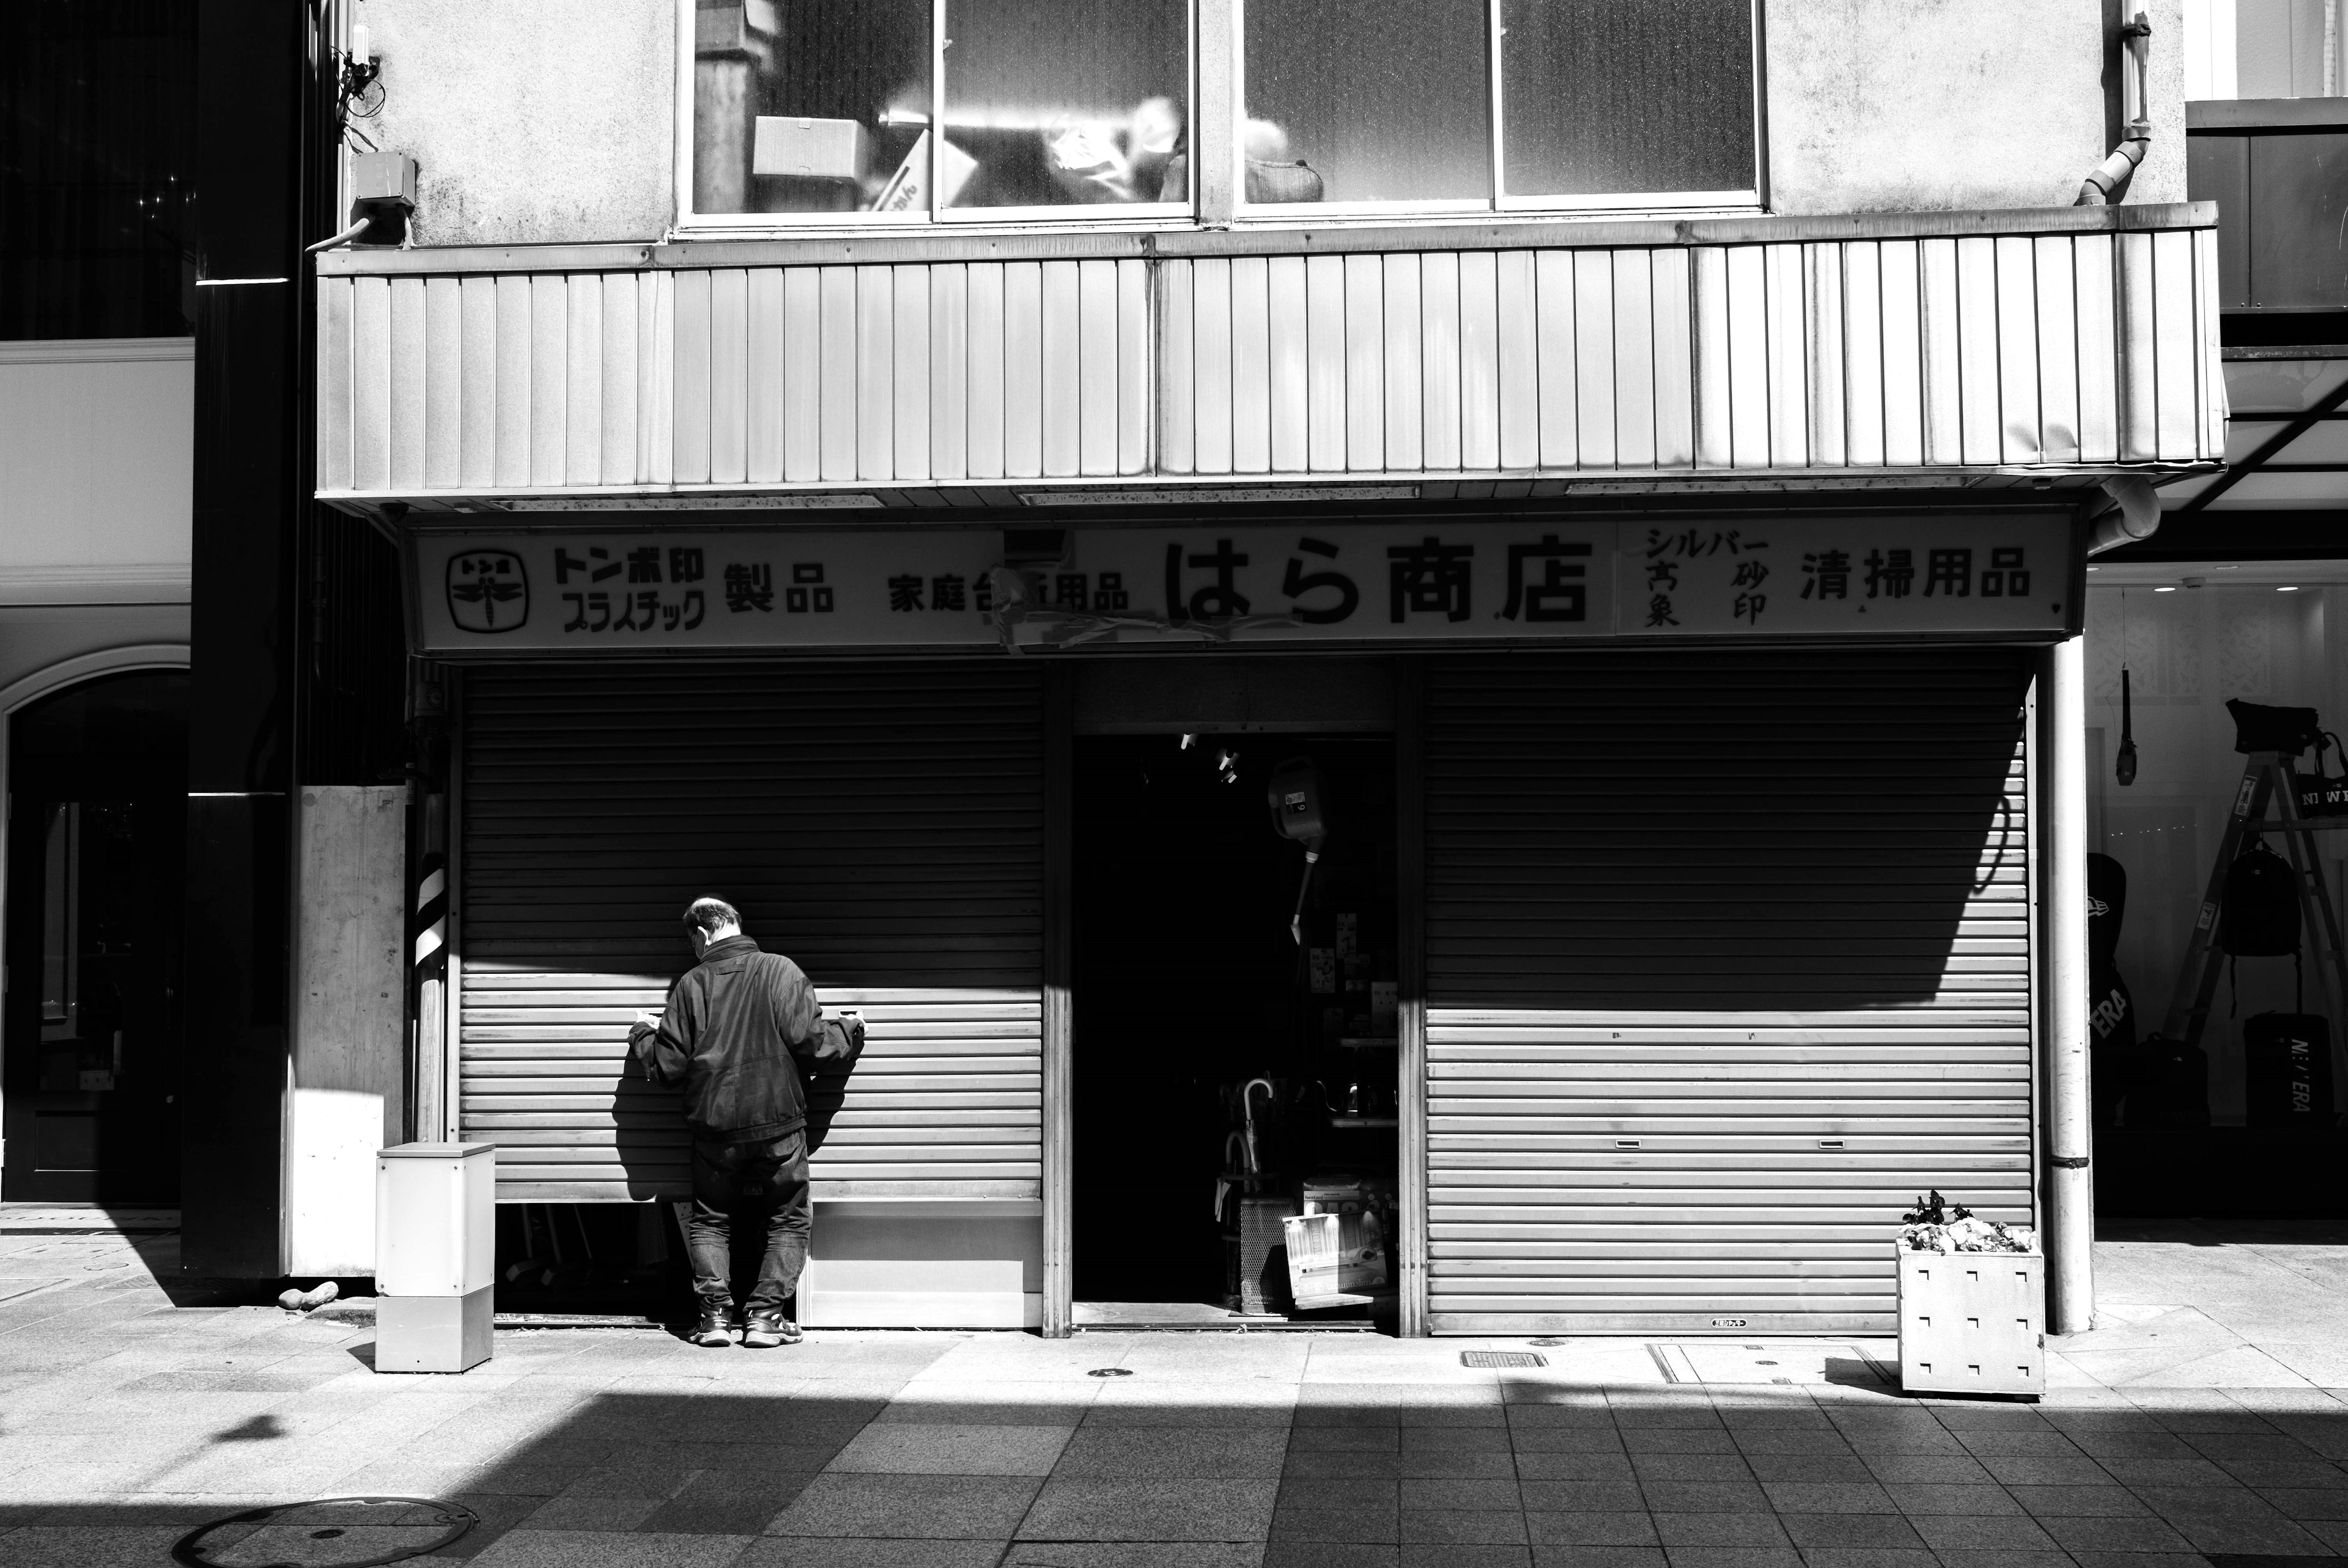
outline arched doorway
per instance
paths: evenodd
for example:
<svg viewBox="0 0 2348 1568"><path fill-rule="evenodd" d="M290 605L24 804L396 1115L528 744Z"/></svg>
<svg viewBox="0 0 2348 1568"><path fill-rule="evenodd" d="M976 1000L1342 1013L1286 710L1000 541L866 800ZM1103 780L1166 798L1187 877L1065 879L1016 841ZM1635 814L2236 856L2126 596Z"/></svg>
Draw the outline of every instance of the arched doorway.
<svg viewBox="0 0 2348 1568"><path fill-rule="evenodd" d="M179 1192L180 1019L189 675L182 670L144 670L95 678L24 706L7 717L8 820L5 948L9 979L0 1032L5 1052L5 1160L0 1190L9 1201L174 1204Z"/></svg>

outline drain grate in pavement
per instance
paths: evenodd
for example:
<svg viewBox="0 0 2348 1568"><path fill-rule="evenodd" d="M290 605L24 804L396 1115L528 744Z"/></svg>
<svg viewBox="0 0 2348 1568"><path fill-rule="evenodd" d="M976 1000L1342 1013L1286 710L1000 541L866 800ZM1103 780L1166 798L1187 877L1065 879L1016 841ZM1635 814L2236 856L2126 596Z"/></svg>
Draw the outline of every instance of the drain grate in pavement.
<svg viewBox="0 0 2348 1568"><path fill-rule="evenodd" d="M1461 1365L1472 1368L1541 1368L1547 1365L1546 1358L1539 1354L1526 1351L1467 1350L1460 1353Z"/></svg>
<svg viewBox="0 0 2348 1568"><path fill-rule="evenodd" d="M252 1509L207 1523L183 1536L172 1548L172 1560L187 1568L374 1568L425 1555L454 1543L478 1522L478 1515L460 1504L427 1499L355 1495Z"/></svg>

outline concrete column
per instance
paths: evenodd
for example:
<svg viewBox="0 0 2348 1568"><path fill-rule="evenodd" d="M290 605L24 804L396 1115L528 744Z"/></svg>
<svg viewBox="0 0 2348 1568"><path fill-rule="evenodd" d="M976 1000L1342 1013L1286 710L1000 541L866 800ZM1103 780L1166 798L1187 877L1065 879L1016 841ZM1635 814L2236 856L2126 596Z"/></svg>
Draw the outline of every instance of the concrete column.
<svg viewBox="0 0 2348 1568"><path fill-rule="evenodd" d="M2043 1114L2050 1328L2060 1335L2093 1327L2094 1299L2091 1247L2094 1235L2087 920L2084 638L2072 638L2050 650L2042 662L2039 702L2044 784L2040 802L2044 825L2040 871L2045 978L2044 1048L2045 1098Z"/></svg>

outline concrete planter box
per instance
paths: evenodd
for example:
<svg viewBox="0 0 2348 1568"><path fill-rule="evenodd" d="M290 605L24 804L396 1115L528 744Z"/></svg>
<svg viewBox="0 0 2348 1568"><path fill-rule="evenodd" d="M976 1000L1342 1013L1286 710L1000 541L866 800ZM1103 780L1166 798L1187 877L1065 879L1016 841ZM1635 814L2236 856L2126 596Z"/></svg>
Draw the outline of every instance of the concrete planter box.
<svg viewBox="0 0 2348 1568"><path fill-rule="evenodd" d="M2044 1261L2042 1253L1921 1253L1902 1247L1898 1254L1899 1324L1902 1386L1910 1393L1975 1393L2042 1397L2044 1389Z"/></svg>

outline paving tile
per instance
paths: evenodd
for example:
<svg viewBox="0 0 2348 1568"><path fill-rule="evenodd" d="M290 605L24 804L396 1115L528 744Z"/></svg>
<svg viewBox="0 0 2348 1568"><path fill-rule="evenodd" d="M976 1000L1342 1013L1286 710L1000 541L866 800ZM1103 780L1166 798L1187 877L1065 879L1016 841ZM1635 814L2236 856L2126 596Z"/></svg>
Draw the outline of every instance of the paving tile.
<svg viewBox="0 0 2348 1568"><path fill-rule="evenodd" d="M0 1563L9 1568L146 1568L170 1561L170 1548L190 1526L175 1523L164 1526L129 1525L28 1525L0 1536Z"/></svg>
<svg viewBox="0 0 2348 1568"><path fill-rule="evenodd" d="M2197 1451L2209 1458L2221 1461L2243 1460L2307 1460L2312 1452L2296 1439L2276 1431L2193 1433L2184 1440Z"/></svg>
<svg viewBox="0 0 2348 1568"><path fill-rule="evenodd" d="M1438 1479L1415 1478L1399 1481L1398 1505L1402 1510L1426 1509L1499 1510L1513 1512L1522 1509L1519 1484L1515 1480L1447 1478Z"/></svg>
<svg viewBox="0 0 2348 1568"><path fill-rule="evenodd" d="M1038 1478L885 1474L820 1474L767 1525L767 1532L778 1535L1008 1540L1013 1534L1043 1482Z"/></svg>
<svg viewBox="0 0 2348 1568"><path fill-rule="evenodd" d="M1519 1456L1519 1489L1523 1506L1529 1510L1597 1512L1643 1510L1647 1504L1643 1492L1634 1481L1615 1480L1586 1480L1575 1477L1550 1478L1542 1474L1527 1461L1549 1456Z"/></svg>
<svg viewBox="0 0 2348 1568"><path fill-rule="evenodd" d="M1398 1549L1391 1543L1376 1545L1306 1541L1285 1542L1275 1540L1265 1548L1262 1568L1399 1568Z"/></svg>
<svg viewBox="0 0 2348 1568"><path fill-rule="evenodd" d="M2137 1493L2119 1486L2042 1486L2022 1485L2004 1489L2028 1513L2042 1517L2063 1516L2121 1517L2141 1514L2149 1512Z"/></svg>
<svg viewBox="0 0 2348 1568"><path fill-rule="evenodd" d="M2018 1516L2026 1512L2005 1490L1993 1484L1946 1484L1887 1482L1883 1490L1900 1512L1909 1514L1970 1514Z"/></svg>
<svg viewBox="0 0 2348 1568"><path fill-rule="evenodd" d="M2280 1512L2297 1521L2348 1521L2348 1489L2333 1488L2300 1489L2295 1487L2261 1490L2260 1496Z"/></svg>
<svg viewBox="0 0 2348 1568"><path fill-rule="evenodd" d="M1004 1553L1001 1540L838 1540L772 1537L757 1541L729 1568L994 1568Z"/></svg>
<svg viewBox="0 0 2348 1568"><path fill-rule="evenodd" d="M585 1563L599 1568L727 1568L744 1554L750 1538L711 1535L557 1532L522 1529L507 1533L472 1561L479 1568L575 1568Z"/></svg>
<svg viewBox="0 0 2348 1568"><path fill-rule="evenodd" d="M549 1530L607 1532L633 1530L664 1503L660 1500L644 1497L594 1497L571 1496L549 1499L531 1516L532 1527Z"/></svg>
<svg viewBox="0 0 2348 1568"><path fill-rule="evenodd" d="M2011 1517L1970 1517L1960 1515L1931 1516L1910 1516L1909 1522L1926 1545L1940 1553L1956 1550L2052 1550L2055 1542L2033 1519Z"/></svg>
<svg viewBox="0 0 2348 1568"><path fill-rule="evenodd" d="M1509 1434L1505 1427L1458 1429L1403 1425L1398 1429L1399 1450L1406 1454L1434 1453L1507 1453L1511 1450Z"/></svg>
<svg viewBox="0 0 2348 1568"><path fill-rule="evenodd" d="M1542 1542L1537 1532L1532 1553L1536 1568L1668 1568L1666 1556L1661 1547L1636 1545L1581 1544Z"/></svg>
<svg viewBox="0 0 2348 1568"><path fill-rule="evenodd" d="M1265 1548L1254 1542L1039 1542L1014 1543L1003 1559L1004 1568L1259 1568Z"/></svg>
<svg viewBox="0 0 2348 1568"><path fill-rule="evenodd" d="M1321 1542L1349 1544L1395 1543L1399 1538L1398 1511L1279 1507L1273 1513L1268 1535L1272 1542Z"/></svg>
<svg viewBox="0 0 2348 1568"><path fill-rule="evenodd" d="M1992 1428L1958 1430L1959 1442L1977 1457L2078 1457L2081 1451L2069 1437L2058 1430L2042 1426L2031 1428Z"/></svg>
<svg viewBox="0 0 2348 1568"><path fill-rule="evenodd" d="M1064 1477L1154 1479L1277 1479L1282 1473L1291 1435L1285 1430L1253 1427L1226 1428L1154 1428L1090 1427L1079 1430L1062 1452L1051 1473Z"/></svg>
<svg viewBox="0 0 2348 1568"><path fill-rule="evenodd" d="M863 1429L826 1467L829 1473L1048 1476L1076 1429L1034 1425L982 1426L875 1423Z"/></svg>
<svg viewBox="0 0 2348 1568"><path fill-rule="evenodd" d="M1520 1454L1528 1452L1575 1452L1620 1461L1627 1469L1630 1460L1619 1436L1611 1427L1603 1430L1581 1427L1552 1427L1511 1423L1511 1447Z"/></svg>
<svg viewBox="0 0 2348 1568"><path fill-rule="evenodd" d="M1807 1568L1939 1568L1939 1560L1931 1552L1923 1549L1876 1548L1814 1548L1803 1550L1803 1556Z"/></svg>
<svg viewBox="0 0 2348 1568"><path fill-rule="evenodd" d="M2168 1515L2163 1517L2199 1553L2255 1554L2329 1554L2322 1541L2302 1527L2278 1515L2267 1519L2245 1515Z"/></svg>
<svg viewBox="0 0 2348 1568"><path fill-rule="evenodd" d="M1943 1568L2074 1568L2073 1561L2066 1553L2054 1550L1942 1549L1935 1553Z"/></svg>
<svg viewBox="0 0 2348 1568"><path fill-rule="evenodd" d="M2214 1462L2196 1455L2184 1458L2144 1458L2102 1457L2098 1460L2114 1481L2131 1487L2149 1486L2226 1485L2235 1479Z"/></svg>
<svg viewBox="0 0 2348 1568"><path fill-rule="evenodd" d="M1658 1481L1641 1483L1649 1508L1658 1512L1766 1512L1771 1506L1759 1483Z"/></svg>
<svg viewBox="0 0 2348 1568"><path fill-rule="evenodd" d="M1762 1489L1773 1508L1785 1512L1849 1513L1892 1513L1898 1511L1888 1493L1873 1481L1844 1482L1779 1481L1764 1483Z"/></svg>
<svg viewBox="0 0 2348 1568"><path fill-rule="evenodd" d="M1846 1482L1869 1483L1879 1479L1858 1456L1851 1454L1756 1454L1748 1451L1745 1458L1755 1478L1764 1482L1779 1481Z"/></svg>
<svg viewBox="0 0 2348 1568"><path fill-rule="evenodd" d="M1802 1559L1792 1548L1725 1547L1675 1547L1664 1549L1671 1568L1801 1568Z"/></svg>
<svg viewBox="0 0 2348 1568"><path fill-rule="evenodd" d="M2038 1523L2057 1544L2075 1553L2085 1549L2120 1552L2190 1552L2190 1544L2167 1522L2156 1518L2074 1517L2039 1519Z"/></svg>
<svg viewBox="0 0 2348 1568"><path fill-rule="evenodd" d="M2132 1488L2132 1492L2149 1511L2167 1516L2177 1513L2210 1514L2240 1513L2260 1518L2272 1512L2271 1508L2252 1490L2236 1485L2220 1486L2166 1486Z"/></svg>
<svg viewBox="0 0 2348 1568"><path fill-rule="evenodd" d="M1534 1546L1622 1547L1647 1547L1658 1544L1659 1539L1653 1517L1643 1510L1626 1511L1528 1512L1525 1520L1528 1534Z"/></svg>
<svg viewBox="0 0 2348 1568"><path fill-rule="evenodd" d="M1400 1538L1403 1544L1444 1542L1524 1544L1527 1539L1524 1515L1511 1509L1507 1511L1470 1509L1413 1509L1406 1507L1399 1513Z"/></svg>
<svg viewBox="0 0 2348 1568"><path fill-rule="evenodd" d="M1635 1475L1642 1482L1675 1481L1750 1482L1756 1478L1744 1457L1733 1451L1717 1452L1691 1452L1632 1453L1629 1460Z"/></svg>
<svg viewBox="0 0 2348 1568"><path fill-rule="evenodd" d="M1400 1426L1383 1423L1360 1426L1297 1426L1288 1430L1290 1452L1375 1452L1395 1453L1400 1451Z"/></svg>
<svg viewBox="0 0 2348 1568"><path fill-rule="evenodd" d="M2261 1490L2279 1488L2335 1488L2348 1485L2348 1475L2336 1466L2317 1460L2223 1460L2219 1466L2230 1477L2244 1485Z"/></svg>
<svg viewBox="0 0 2348 1568"><path fill-rule="evenodd" d="M1657 1537L1665 1547L1783 1547L1792 1543L1776 1515L1766 1513L1659 1513L1653 1516Z"/></svg>
<svg viewBox="0 0 2348 1568"><path fill-rule="evenodd" d="M738 1475L711 1471L701 1475L673 1498L661 1504L639 1526L647 1531L757 1535L816 1479L814 1472L782 1477L769 1474Z"/></svg>
<svg viewBox="0 0 2348 1568"><path fill-rule="evenodd" d="M1538 1476L1544 1479L1634 1481L1637 1476L1627 1455L1573 1451L1560 1452L1519 1447L1516 1452L1516 1469L1519 1476Z"/></svg>
<svg viewBox="0 0 2348 1568"><path fill-rule="evenodd" d="M1779 1521L1795 1545L1807 1553L1823 1549L1922 1550L1926 1543L1904 1518L1896 1514L1859 1513L1780 1514Z"/></svg>
<svg viewBox="0 0 2348 1568"><path fill-rule="evenodd" d="M2207 1568L2209 1560L2198 1553L2137 1553L2093 1550L2074 1550L2070 1554L2080 1568Z"/></svg>
<svg viewBox="0 0 2348 1568"><path fill-rule="evenodd" d="M1279 1482L1268 1480L1200 1480L1168 1481L1055 1478L1045 1484L1016 1531L1021 1539L1088 1539L1107 1541L1264 1540L1268 1536Z"/></svg>
<svg viewBox="0 0 2348 1568"><path fill-rule="evenodd" d="M1691 1426L1687 1427L1622 1428L1620 1435L1625 1450L1634 1455L1690 1454L1735 1455L1738 1450L1735 1437L1723 1426Z"/></svg>
<svg viewBox="0 0 2348 1568"><path fill-rule="evenodd" d="M1981 1462L1995 1481L2006 1485L2090 1485L2109 1483L2111 1477L2094 1460L2084 1456L2065 1458L2036 1456L1982 1456Z"/></svg>
<svg viewBox="0 0 2348 1568"><path fill-rule="evenodd" d="M1399 1546L1396 1559L1397 1568L1530 1568L1532 1560L1529 1547L1520 1544L1443 1542L1439 1543L1416 1543L1406 1542Z"/></svg>
<svg viewBox="0 0 2348 1568"><path fill-rule="evenodd" d="M1994 1480L1978 1460L1966 1454L1880 1454L1869 1451L1862 1454L1862 1462L1877 1481L1885 1483L1987 1484Z"/></svg>
<svg viewBox="0 0 2348 1568"><path fill-rule="evenodd" d="M1346 1509L1391 1514L1398 1508L1400 1481L1391 1479L1289 1479L1282 1481L1277 1496L1279 1509L1333 1510Z"/></svg>

